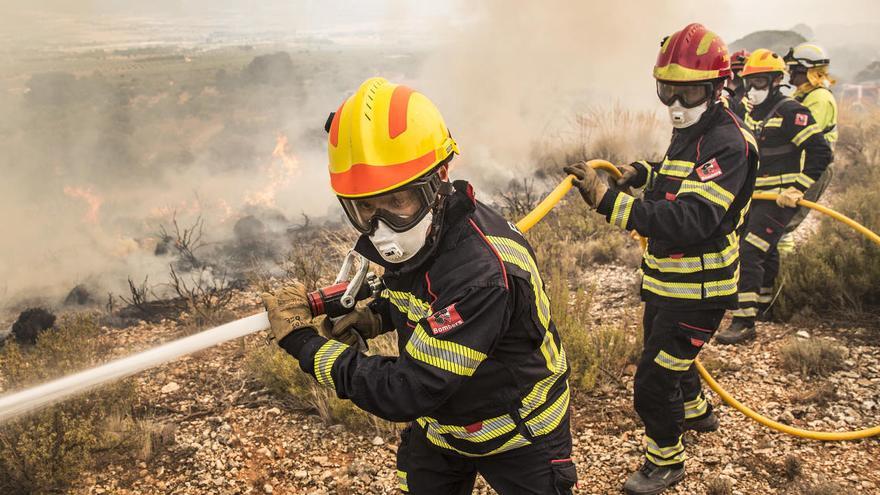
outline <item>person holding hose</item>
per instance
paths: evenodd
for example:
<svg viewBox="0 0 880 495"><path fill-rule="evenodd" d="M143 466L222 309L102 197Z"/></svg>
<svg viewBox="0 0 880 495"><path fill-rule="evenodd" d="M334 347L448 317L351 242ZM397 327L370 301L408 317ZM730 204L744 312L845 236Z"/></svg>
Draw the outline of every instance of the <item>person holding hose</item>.
<svg viewBox="0 0 880 495"><path fill-rule="evenodd" d="M795 87L793 98L809 109L833 151L838 136L838 106L831 89L835 82L829 74L830 59L822 48L816 44L807 42L792 48L784 58L789 69L791 85ZM779 252L791 252L794 247L793 233L809 213L809 209L801 207L786 227L786 231L778 245ZM833 164L829 164L819 178L804 194L805 199L814 202L819 200L833 178Z"/></svg>
<svg viewBox="0 0 880 495"><path fill-rule="evenodd" d="M322 325L330 340L317 334L302 284L295 283L263 296L274 339L316 380L371 414L390 421L410 423L402 433L397 456L398 480L401 491L416 494L470 494L478 472L500 494L570 494L577 478L571 455L569 370L564 349L550 313L549 300L531 247L514 225L476 199L472 187L466 181L449 182L448 165L458 149L439 111L427 97L405 86L372 77L328 119L330 182L352 226L361 234L355 251L385 268L382 280L386 289L366 307ZM346 342L353 328L365 339L396 329L399 357L366 355Z"/></svg>
<svg viewBox="0 0 880 495"><path fill-rule="evenodd" d="M777 245L791 219L797 211L797 202L822 174L832 159L832 151L820 127L808 109L796 101L783 95L780 90L787 65L781 57L767 49L760 49L753 52L747 61L742 73L753 108L744 120L759 140L761 164L755 187L756 191L780 194L776 201L759 201L754 204L749 215L747 230L740 247L742 260L738 299L739 306L733 313L734 318L730 325L716 336L719 343L736 344L756 338L755 321L762 306L770 303L779 261Z"/></svg>
<svg viewBox="0 0 880 495"><path fill-rule="evenodd" d="M640 161L620 167L623 174L616 186L644 187L643 199L609 188L586 163L565 167L586 203L613 224L649 238L642 264L641 298L645 303L643 322L644 346L635 376L634 405L645 426L646 445L644 465L625 480L624 489L629 495L657 494L685 478L683 432L688 429L704 432L716 430L720 424L702 391L700 378L692 362L719 326L726 309L735 308L739 270L738 235L750 203L758 165L757 148L753 137L720 99L724 85L731 73L729 53L723 40L701 24L691 24L663 40L654 70L659 100L666 105L673 128L671 143L661 162Z"/></svg>

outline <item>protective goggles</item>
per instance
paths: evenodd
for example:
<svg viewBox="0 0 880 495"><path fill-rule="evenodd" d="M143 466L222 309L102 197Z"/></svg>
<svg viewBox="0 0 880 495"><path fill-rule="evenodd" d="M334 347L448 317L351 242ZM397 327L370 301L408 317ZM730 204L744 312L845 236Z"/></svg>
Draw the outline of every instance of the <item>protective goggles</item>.
<svg viewBox="0 0 880 495"><path fill-rule="evenodd" d="M660 100L665 106L671 106L677 99L684 108L694 108L708 101L714 92L714 86L713 82L685 83L674 83L661 81L657 81L657 93Z"/></svg>
<svg viewBox="0 0 880 495"><path fill-rule="evenodd" d="M437 173L432 173L390 192L364 198L339 198L345 212L350 222L360 233L370 235L375 232L381 218L394 232L404 232L412 228L422 220L435 205L443 183Z"/></svg>
<svg viewBox="0 0 880 495"><path fill-rule="evenodd" d="M773 80L775 77L775 75L765 74L757 74L759 75L749 76L743 78L745 86L748 90L754 89L759 90L769 89Z"/></svg>

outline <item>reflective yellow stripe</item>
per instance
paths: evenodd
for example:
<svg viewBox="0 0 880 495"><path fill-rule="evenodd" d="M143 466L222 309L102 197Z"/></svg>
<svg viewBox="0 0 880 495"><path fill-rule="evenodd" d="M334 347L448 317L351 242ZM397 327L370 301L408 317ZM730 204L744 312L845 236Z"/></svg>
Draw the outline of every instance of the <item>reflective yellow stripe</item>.
<svg viewBox="0 0 880 495"><path fill-rule="evenodd" d="M472 376L478 367L487 356L483 353L454 342L434 338L428 335L419 323L413 331L412 335L406 345L405 350L412 357L417 360L452 373L464 376Z"/></svg>
<svg viewBox="0 0 880 495"><path fill-rule="evenodd" d="M758 303L765 304L772 302L773 296L773 287L761 287L757 300Z"/></svg>
<svg viewBox="0 0 880 495"><path fill-rule="evenodd" d="M335 386L331 371L336 360L349 346L343 343L333 340L329 340L319 348L314 357L314 373L317 380L320 384L334 388Z"/></svg>
<svg viewBox="0 0 880 495"><path fill-rule="evenodd" d="M753 245L764 252L767 252L770 248L770 243L762 239L753 233L749 232L746 236L745 241Z"/></svg>
<svg viewBox="0 0 880 495"><path fill-rule="evenodd" d="M732 278L715 281L708 281L704 283L704 291L705 297L720 297L732 295L737 293L739 278L739 267L738 265Z"/></svg>
<svg viewBox="0 0 880 495"><path fill-rule="evenodd" d="M564 348L557 348L553 335L548 331L546 331L541 347L541 351L544 356L550 370L551 374L538 382L533 386L531 390L522 401L522 406L519 411L520 418L524 418L536 410L546 402L548 395L554 384L564 375L568 368L567 357Z"/></svg>
<svg viewBox="0 0 880 495"><path fill-rule="evenodd" d="M501 436L515 429L517 425L509 414L506 414L501 416L483 421L480 429L473 432L468 432L464 426L452 425L443 425L433 418L429 417L418 418L417 421L423 428L431 430L438 434L449 434L456 438L472 442L484 442Z"/></svg>
<svg viewBox="0 0 880 495"><path fill-rule="evenodd" d="M689 176L692 172L696 163L682 160L670 160L668 157L663 159L659 173L665 175L683 178Z"/></svg>
<svg viewBox="0 0 880 495"><path fill-rule="evenodd" d="M564 418L568 410L570 402L570 390L567 383L563 394L547 408L539 414L526 422L526 426L534 437L545 435L556 429Z"/></svg>
<svg viewBox="0 0 880 495"><path fill-rule="evenodd" d="M431 308L429 303L421 300L414 295L408 292L385 289L382 293L382 297L386 297L393 305L397 307L399 311L405 314L410 321L416 322L432 314Z"/></svg>
<svg viewBox="0 0 880 495"><path fill-rule="evenodd" d="M702 291L701 283L665 282L644 274L643 279L642 288L662 296L686 299L701 299Z"/></svg>
<svg viewBox="0 0 880 495"><path fill-rule="evenodd" d="M687 194L695 194L726 209L730 206L734 199L734 195L714 182L703 182L688 180L683 180L679 189L678 195Z"/></svg>
<svg viewBox="0 0 880 495"><path fill-rule="evenodd" d="M744 129L740 129L742 134L746 141L752 145L755 149L758 149L758 145L752 133Z"/></svg>
<svg viewBox="0 0 880 495"><path fill-rule="evenodd" d="M775 117L777 118L772 118L767 120L764 125L765 128L772 127L781 127L784 120L780 117Z"/></svg>
<svg viewBox="0 0 880 495"><path fill-rule="evenodd" d="M661 349L654 359L654 362L663 367L673 371L687 371L693 363L693 359L681 359L671 355Z"/></svg>
<svg viewBox="0 0 880 495"><path fill-rule="evenodd" d="M807 188L811 187L816 181L805 174L801 173L796 176L796 182Z"/></svg>
<svg viewBox="0 0 880 495"><path fill-rule="evenodd" d="M757 307L751 307L747 308L742 308L734 310L730 313L732 317L746 318L753 318L757 316L758 311Z"/></svg>
<svg viewBox="0 0 880 495"><path fill-rule="evenodd" d="M512 437L501 446L489 452L482 454L475 454L457 449L449 444L442 436L431 430L425 430L427 439L436 446L450 450L467 457L482 457L489 456L526 446L531 444L530 441L518 433Z"/></svg>
<svg viewBox="0 0 880 495"><path fill-rule="evenodd" d="M652 439L646 435L646 458L656 465L662 466L680 463L686 460L685 450L680 437L675 445L667 447L661 447Z"/></svg>
<svg viewBox="0 0 880 495"><path fill-rule="evenodd" d="M549 299L544 291L543 284L536 264L527 249L514 241L506 238L493 236L488 236L487 239L498 252L504 262L513 264L530 274L530 280L532 287L537 299L536 304L540 321L545 330L549 329L550 319L550 306Z"/></svg>
<svg viewBox="0 0 880 495"><path fill-rule="evenodd" d="M659 271L669 273L695 273L702 270L702 259L698 256L677 258L658 258L645 251L643 258L647 267Z"/></svg>
<svg viewBox="0 0 880 495"><path fill-rule="evenodd" d="M757 177L755 185L756 187L781 186L797 182L802 173L797 172L795 173L791 173L769 176Z"/></svg>
<svg viewBox="0 0 880 495"><path fill-rule="evenodd" d="M758 294L754 292L742 292L738 294L738 302L740 303L753 302L757 302L758 298Z"/></svg>
<svg viewBox="0 0 880 495"><path fill-rule="evenodd" d="M688 419L699 417L706 413L708 409L708 403L702 393L696 399L684 402L685 418Z"/></svg>
<svg viewBox="0 0 880 495"><path fill-rule="evenodd" d="M727 236L728 242L728 246L719 252L712 252L703 254L703 261L704 269L717 269L724 268L729 266L738 260L739 248L739 239L735 232Z"/></svg>
<svg viewBox="0 0 880 495"><path fill-rule="evenodd" d="M624 193L618 193L617 197L616 197L612 212L609 218L609 223L610 223L626 230L630 215L635 199L632 197Z"/></svg>
<svg viewBox="0 0 880 495"><path fill-rule="evenodd" d="M402 491L407 492L409 491L407 477L407 473L397 469L398 486Z"/></svg>
<svg viewBox="0 0 880 495"><path fill-rule="evenodd" d="M814 123L808 126L802 130L791 139L791 142L797 146L799 146L808 139L812 136L822 132L818 125Z"/></svg>

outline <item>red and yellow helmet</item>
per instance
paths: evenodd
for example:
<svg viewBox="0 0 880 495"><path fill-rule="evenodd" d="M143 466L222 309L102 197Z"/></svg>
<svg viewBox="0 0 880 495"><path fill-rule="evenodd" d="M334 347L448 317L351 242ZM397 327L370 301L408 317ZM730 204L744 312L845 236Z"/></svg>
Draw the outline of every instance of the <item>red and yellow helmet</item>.
<svg viewBox="0 0 880 495"><path fill-rule="evenodd" d="M427 97L405 86L393 84L382 78L377 77L366 80L353 96L349 97L338 109L330 122L328 144L329 166L331 186L336 195L342 198L357 198L371 196L394 190L415 180L430 171L453 153L459 152L456 142L452 138L439 111Z"/></svg>
<svg viewBox="0 0 880 495"><path fill-rule="evenodd" d="M782 57L768 49L761 48L754 51L748 58L741 73L741 77L746 77L752 75L777 73L781 74L785 72L787 68L786 63Z"/></svg>
<svg viewBox="0 0 880 495"><path fill-rule="evenodd" d="M662 43L653 72L654 78L659 81L685 83L707 81L729 77L731 73L730 59L726 45L720 37L699 23L692 23L668 37Z"/></svg>
<svg viewBox="0 0 880 495"><path fill-rule="evenodd" d="M735 52L731 55L731 70L735 72L741 71L744 67L745 63L751 53L747 50L743 49Z"/></svg>

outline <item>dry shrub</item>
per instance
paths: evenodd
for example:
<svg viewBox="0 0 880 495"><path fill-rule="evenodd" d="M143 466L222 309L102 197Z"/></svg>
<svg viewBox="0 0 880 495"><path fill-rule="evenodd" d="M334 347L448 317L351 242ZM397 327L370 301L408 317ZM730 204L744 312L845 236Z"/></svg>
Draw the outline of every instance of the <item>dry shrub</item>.
<svg viewBox="0 0 880 495"><path fill-rule="evenodd" d="M725 478L717 477L709 481L706 486L706 495L733 495L733 485L731 481Z"/></svg>
<svg viewBox="0 0 880 495"><path fill-rule="evenodd" d="M845 351L838 345L823 339L809 339L789 338L780 348L781 367L785 370L791 372L798 372L807 376L822 376L844 368Z"/></svg>
<svg viewBox="0 0 880 495"><path fill-rule="evenodd" d="M801 493L804 495L842 495L848 493L852 493L846 490L841 486L831 482L820 482L820 483L808 485L803 487Z"/></svg>
<svg viewBox="0 0 880 495"><path fill-rule="evenodd" d="M799 246L795 255L783 259L779 281L784 287L773 309L775 317L788 319L803 311L818 315L841 313L849 316L853 313L876 314L880 307L880 247L849 227L823 214L816 234ZM831 187L840 193L835 198L832 207L874 231L880 231L880 210L877 206L877 193L880 183L880 114L873 114L841 127L841 140L836 149L835 175ZM822 215L814 211L811 215Z"/></svg>
<svg viewBox="0 0 880 495"><path fill-rule="evenodd" d="M637 362L641 348L641 331L629 331L622 325L604 325L596 326L591 319L592 303L592 292L579 289L573 291L569 289L567 279L558 263L550 272L550 279L549 283L551 304L551 313L561 337L571 370L571 382L578 389L585 392L590 392L609 382L619 383L625 367Z"/></svg>
<svg viewBox="0 0 880 495"><path fill-rule="evenodd" d="M793 481L801 475L803 471L803 460L795 454L788 454L784 459L783 464L786 480Z"/></svg>
<svg viewBox="0 0 880 495"><path fill-rule="evenodd" d="M314 379L301 370L298 361L277 346L260 344L248 349L247 368L252 375L275 395L294 407L316 412L326 424L342 424L355 431L371 430L381 434L396 432L398 428L397 424L380 419L360 409L350 401L337 398L333 390L318 384ZM396 332L370 340L370 353L386 355L396 355Z"/></svg>
<svg viewBox="0 0 880 495"><path fill-rule="evenodd" d="M128 444L124 442L114 443L109 435L115 430L123 438L136 441L138 436L131 414L135 393L134 382L126 380L3 424L0 428L0 492L18 494L64 491L83 471L94 463L98 454L124 451ZM0 370L8 389L16 390L94 365L107 353L93 318L87 315L64 318L53 331L42 334L32 349L26 350L11 341L0 352Z"/></svg>

